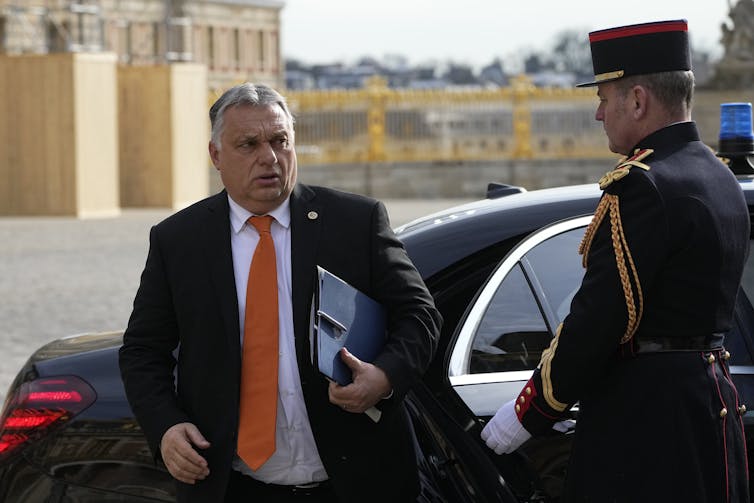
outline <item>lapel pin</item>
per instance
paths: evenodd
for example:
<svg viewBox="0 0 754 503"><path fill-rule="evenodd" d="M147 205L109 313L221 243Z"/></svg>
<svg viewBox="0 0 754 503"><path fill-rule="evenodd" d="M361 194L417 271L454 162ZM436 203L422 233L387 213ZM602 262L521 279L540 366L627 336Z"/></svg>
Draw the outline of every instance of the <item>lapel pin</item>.
<svg viewBox="0 0 754 503"><path fill-rule="evenodd" d="M310 211L309 213L308 211L307 217L311 220L316 220L318 217L318 213L315 211Z"/></svg>

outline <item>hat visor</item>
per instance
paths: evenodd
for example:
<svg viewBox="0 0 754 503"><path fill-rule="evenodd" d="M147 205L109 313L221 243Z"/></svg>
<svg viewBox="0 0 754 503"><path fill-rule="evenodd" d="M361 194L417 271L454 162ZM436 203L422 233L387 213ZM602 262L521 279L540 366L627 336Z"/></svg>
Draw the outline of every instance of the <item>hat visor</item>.
<svg viewBox="0 0 754 503"><path fill-rule="evenodd" d="M617 80L623 77L625 73L624 70L619 70L617 71L609 72L600 74L595 76L595 80L590 82L582 83L576 85L576 87L589 87L596 86L600 84L609 82Z"/></svg>

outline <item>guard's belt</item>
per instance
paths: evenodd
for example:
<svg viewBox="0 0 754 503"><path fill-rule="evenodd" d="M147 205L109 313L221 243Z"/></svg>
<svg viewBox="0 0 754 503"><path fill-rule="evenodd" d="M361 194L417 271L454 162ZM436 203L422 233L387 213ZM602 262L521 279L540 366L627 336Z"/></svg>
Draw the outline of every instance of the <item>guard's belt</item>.
<svg viewBox="0 0 754 503"><path fill-rule="evenodd" d="M703 336L681 337L634 337L634 353L640 353L672 352L685 351L708 351L721 350L723 347L724 334L719 333Z"/></svg>

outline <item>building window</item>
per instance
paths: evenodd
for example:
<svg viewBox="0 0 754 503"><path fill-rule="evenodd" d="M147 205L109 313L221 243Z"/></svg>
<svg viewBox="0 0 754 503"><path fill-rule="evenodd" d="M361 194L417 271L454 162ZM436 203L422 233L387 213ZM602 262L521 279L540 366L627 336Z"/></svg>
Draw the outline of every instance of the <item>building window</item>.
<svg viewBox="0 0 754 503"><path fill-rule="evenodd" d="M154 22L151 26L152 46L151 53L152 61L158 61L159 57L162 53L161 49L160 32L160 23Z"/></svg>
<svg viewBox="0 0 754 503"><path fill-rule="evenodd" d="M131 26L129 22L124 20L119 20L115 26L115 39L114 43L119 62L123 64L127 64L130 63L131 57L130 52L132 43L131 38Z"/></svg>
<svg viewBox="0 0 754 503"><path fill-rule="evenodd" d="M206 63L210 68L214 68L215 64L214 55L214 28L211 26L207 26L206 48L206 52L205 57Z"/></svg>
<svg viewBox="0 0 754 503"><path fill-rule="evenodd" d="M205 53L206 45L203 39L204 27L202 26L194 25L192 29L192 46L194 49L194 60L200 63L206 63L206 58Z"/></svg>
<svg viewBox="0 0 754 503"><path fill-rule="evenodd" d="M0 54L6 53L5 42L6 44L6 17L0 14Z"/></svg>
<svg viewBox="0 0 754 503"><path fill-rule="evenodd" d="M242 68L242 55L239 29L234 27L232 34L232 56L231 67L237 71Z"/></svg>
<svg viewBox="0 0 754 503"><path fill-rule="evenodd" d="M277 73L279 66L279 41L278 34L276 31L271 33L270 42L271 49L270 51L271 57L270 68L273 73Z"/></svg>

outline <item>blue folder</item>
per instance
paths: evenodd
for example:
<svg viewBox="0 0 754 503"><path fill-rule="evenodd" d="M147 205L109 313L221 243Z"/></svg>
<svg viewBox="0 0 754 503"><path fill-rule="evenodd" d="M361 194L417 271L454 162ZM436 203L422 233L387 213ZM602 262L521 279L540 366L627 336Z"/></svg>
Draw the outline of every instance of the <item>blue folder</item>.
<svg viewBox="0 0 754 503"><path fill-rule="evenodd" d="M339 352L344 347L360 360L372 363L383 348L386 340L386 314L384 308L379 303L318 265L317 272L317 280L312 307L312 314L310 340L312 361L321 373L341 385L346 385L352 382L352 372L341 359Z"/></svg>

